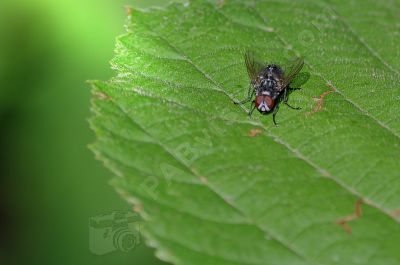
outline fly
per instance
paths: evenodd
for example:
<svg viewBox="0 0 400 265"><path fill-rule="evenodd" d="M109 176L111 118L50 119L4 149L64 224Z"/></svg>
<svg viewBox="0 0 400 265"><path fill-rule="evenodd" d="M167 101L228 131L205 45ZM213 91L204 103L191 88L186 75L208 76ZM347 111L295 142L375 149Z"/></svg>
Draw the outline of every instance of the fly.
<svg viewBox="0 0 400 265"><path fill-rule="evenodd" d="M304 60L301 58L296 58L285 71L278 65L274 64L265 64L255 59L254 54L248 51L245 54L245 63L250 80L250 84L248 92L248 96L246 99L233 103L241 105L252 100L252 107L248 114L250 117L256 108L262 114L266 114L273 113L273 121L276 126L277 124L275 118L277 112L279 108L279 104L281 101L291 108L294 109L301 109L298 107L294 107L288 104L288 96L290 88L290 84L300 71L304 65Z"/></svg>

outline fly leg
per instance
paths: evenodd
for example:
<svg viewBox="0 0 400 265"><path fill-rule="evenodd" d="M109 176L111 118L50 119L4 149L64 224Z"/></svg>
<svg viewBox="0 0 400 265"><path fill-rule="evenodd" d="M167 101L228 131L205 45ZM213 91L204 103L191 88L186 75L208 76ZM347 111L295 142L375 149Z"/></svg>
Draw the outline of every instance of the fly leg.
<svg viewBox="0 0 400 265"><path fill-rule="evenodd" d="M279 104L275 105L273 112L273 121L275 126L279 126L278 125L276 122L275 117L277 113L279 108Z"/></svg>
<svg viewBox="0 0 400 265"><path fill-rule="evenodd" d="M284 101L285 104L292 109L299 110L302 108L300 107L294 107L287 103L287 101Z"/></svg>
<svg viewBox="0 0 400 265"><path fill-rule="evenodd" d="M253 97L255 93L255 90L251 87L253 86L249 86L248 94L247 98L241 101L233 101L234 105L235 104L241 105L250 101Z"/></svg>
<svg viewBox="0 0 400 265"><path fill-rule="evenodd" d="M296 110L300 110L302 108L300 107L295 107L291 106L288 102L288 92L287 92L289 88L288 88L284 90L283 99L283 103L284 103L289 107Z"/></svg>
<svg viewBox="0 0 400 265"><path fill-rule="evenodd" d="M249 116L250 118L252 114L256 107L256 106L253 101L252 106L252 107L248 114Z"/></svg>
<svg viewBox="0 0 400 265"><path fill-rule="evenodd" d="M249 97L241 101L233 101L233 103L237 105L241 105L250 101L251 99L251 97Z"/></svg>

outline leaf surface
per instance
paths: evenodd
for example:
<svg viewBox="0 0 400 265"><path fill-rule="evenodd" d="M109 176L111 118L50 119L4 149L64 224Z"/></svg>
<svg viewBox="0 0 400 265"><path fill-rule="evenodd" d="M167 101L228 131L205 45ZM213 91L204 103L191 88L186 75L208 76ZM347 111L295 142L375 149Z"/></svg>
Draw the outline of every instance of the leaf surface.
<svg viewBox="0 0 400 265"><path fill-rule="evenodd" d="M125 35L118 37L115 57L111 62L118 75L107 82L93 81L93 114L91 124L98 138L92 150L116 176L112 182L123 197L132 202L146 220L142 231L161 259L177 264L388 264L400 264L400 188L399 55L397 47L400 37L397 1L351 1L347 3L332 1L229 1L224 2L191 1L189 5L172 5L163 10L133 11ZM309 80L289 96L291 105L303 107L301 111L292 110L282 103L277 116L279 127L274 126L271 117L255 114L248 119L249 104L241 107L231 103L246 97L249 82L243 58L246 49L256 50L267 62L281 62L293 56L304 56L306 65L303 71L310 74ZM382 47L383 38L387 47Z"/></svg>

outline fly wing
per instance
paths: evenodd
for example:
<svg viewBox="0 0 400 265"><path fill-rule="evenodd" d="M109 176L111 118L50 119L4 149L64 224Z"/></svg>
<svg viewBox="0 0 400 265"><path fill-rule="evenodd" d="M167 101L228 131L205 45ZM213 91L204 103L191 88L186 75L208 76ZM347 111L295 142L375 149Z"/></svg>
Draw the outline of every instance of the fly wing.
<svg viewBox="0 0 400 265"><path fill-rule="evenodd" d="M295 59L285 72L284 75L282 88L286 88L293 80L299 72L300 72L304 65L304 59L300 57Z"/></svg>
<svg viewBox="0 0 400 265"><path fill-rule="evenodd" d="M250 51L246 51L244 58L248 74L251 81L251 82L255 82L255 79L256 81L258 75L262 69L263 67L263 63L255 59L255 57L254 53Z"/></svg>

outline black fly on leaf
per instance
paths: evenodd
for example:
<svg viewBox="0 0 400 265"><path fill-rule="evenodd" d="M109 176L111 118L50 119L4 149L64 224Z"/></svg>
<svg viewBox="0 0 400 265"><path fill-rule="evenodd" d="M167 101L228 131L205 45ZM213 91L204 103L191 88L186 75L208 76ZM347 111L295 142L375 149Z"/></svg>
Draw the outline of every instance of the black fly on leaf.
<svg viewBox="0 0 400 265"><path fill-rule="evenodd" d="M273 121L276 126L277 124L275 118L277 112L281 101L291 108L294 109L301 109L298 107L294 107L288 104L288 96L291 83L304 66L304 60L301 58L295 58L285 70L278 65L274 64L268 64L257 60L252 52L247 51L244 57L247 70L250 80L250 84L248 92L248 97L242 101L234 102L236 104L243 104L252 100L252 107L248 114L250 117L256 108L262 114L266 114L273 113Z"/></svg>

